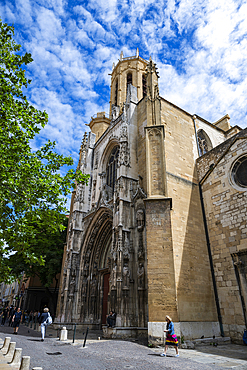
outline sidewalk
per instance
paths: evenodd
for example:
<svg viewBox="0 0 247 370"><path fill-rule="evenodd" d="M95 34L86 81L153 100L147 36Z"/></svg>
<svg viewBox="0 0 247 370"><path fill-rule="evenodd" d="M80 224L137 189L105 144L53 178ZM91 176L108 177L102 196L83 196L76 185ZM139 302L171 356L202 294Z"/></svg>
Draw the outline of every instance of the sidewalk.
<svg viewBox="0 0 247 370"><path fill-rule="evenodd" d="M180 349L179 352L181 358L185 358L191 360L200 364L211 365L212 369L216 366L226 368L224 369L247 370L247 346L238 345L232 344L222 345L217 347L209 346L203 346L199 348L191 350L192 349ZM167 357L174 356L176 350L172 349L168 349ZM162 352L161 348L157 349L150 349L155 353L160 353Z"/></svg>
<svg viewBox="0 0 247 370"><path fill-rule="evenodd" d="M31 329L21 325L17 336L13 336L13 328L7 327L0 327L0 338L4 339L5 336L11 336L13 340L17 342L17 346L23 348L23 354L31 356L31 361L37 365L42 366L44 370L54 370L56 369L67 370L72 368L76 370L118 370L130 368L137 370L157 370L161 369L174 370L226 370L230 369L239 370L247 370L247 346L236 345L232 344L215 347L211 346L200 347L194 350L186 349L180 349L180 358L174 358L175 351L173 348L168 350L166 358L159 356L163 352L163 348L150 348L135 341L130 341L102 339L99 331L89 331L88 339L86 343L86 347L83 348L85 333L78 331L74 345L72 342L72 331L67 342L60 342L57 337L57 331L50 327L48 327L46 338L44 342L40 341L40 333Z"/></svg>

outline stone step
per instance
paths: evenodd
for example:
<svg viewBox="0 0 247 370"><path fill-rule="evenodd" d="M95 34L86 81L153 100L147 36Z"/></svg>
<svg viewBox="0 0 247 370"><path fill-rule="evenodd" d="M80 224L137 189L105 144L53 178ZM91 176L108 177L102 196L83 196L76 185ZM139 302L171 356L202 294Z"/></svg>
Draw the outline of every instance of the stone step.
<svg viewBox="0 0 247 370"><path fill-rule="evenodd" d="M214 337L216 338L211 337L209 338L204 338L192 340L185 341L185 342L181 344L181 348L186 349L193 349L200 346L208 346L210 345L215 346L222 345L231 344L231 338L229 337Z"/></svg>

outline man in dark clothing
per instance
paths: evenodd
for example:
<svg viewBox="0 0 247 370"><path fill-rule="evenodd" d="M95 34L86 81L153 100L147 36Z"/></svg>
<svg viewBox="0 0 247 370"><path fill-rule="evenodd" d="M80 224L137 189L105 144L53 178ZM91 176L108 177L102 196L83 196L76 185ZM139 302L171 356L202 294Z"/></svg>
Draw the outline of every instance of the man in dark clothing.
<svg viewBox="0 0 247 370"><path fill-rule="evenodd" d="M16 310L16 307L12 307L11 305L9 313L9 326L13 326L13 322L12 321L14 314Z"/></svg>
<svg viewBox="0 0 247 370"><path fill-rule="evenodd" d="M1 316L2 320L1 321L1 326L4 326L5 323L8 315L8 307L6 308L4 308Z"/></svg>
<svg viewBox="0 0 247 370"><path fill-rule="evenodd" d="M12 319L14 330L14 334L18 335L17 334L18 330L22 317L22 313L19 307L16 312L14 314Z"/></svg>
<svg viewBox="0 0 247 370"><path fill-rule="evenodd" d="M107 317L107 321L108 327L114 327L116 322L116 314L112 311L110 311L110 313Z"/></svg>

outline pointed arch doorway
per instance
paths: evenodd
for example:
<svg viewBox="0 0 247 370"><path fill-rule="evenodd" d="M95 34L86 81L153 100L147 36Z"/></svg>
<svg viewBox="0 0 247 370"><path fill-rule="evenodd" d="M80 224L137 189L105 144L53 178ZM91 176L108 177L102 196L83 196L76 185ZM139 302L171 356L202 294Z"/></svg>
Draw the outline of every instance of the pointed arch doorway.
<svg viewBox="0 0 247 370"><path fill-rule="evenodd" d="M81 290L81 300L80 304L81 308L80 319L82 323L89 324L91 328L100 329L102 325L106 322L106 316L110 307L109 298L109 290L111 262L112 230L113 225L112 220L112 211L105 207L101 207L95 214L89 225L86 238L85 238L81 256L81 269L82 273Z"/></svg>

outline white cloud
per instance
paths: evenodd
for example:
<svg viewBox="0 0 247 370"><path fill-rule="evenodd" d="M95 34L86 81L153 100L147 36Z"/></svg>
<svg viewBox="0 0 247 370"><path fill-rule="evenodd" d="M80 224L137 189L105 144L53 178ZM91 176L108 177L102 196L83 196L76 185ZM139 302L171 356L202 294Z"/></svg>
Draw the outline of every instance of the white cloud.
<svg viewBox="0 0 247 370"><path fill-rule="evenodd" d="M151 54L160 71L160 92L163 97L191 113L196 113L213 122L226 113L230 114L232 124L246 125L247 74L246 70L247 52L247 3L240 0L207 0L179 0L126 0L122 1L110 0L69 1L65 0L16 0L0 6L0 12L4 21L15 22L17 39L23 46L25 50L31 52L34 60L27 70L33 81L28 93L32 102L41 109L46 109L49 114L49 123L42 134L42 140L49 138L58 142L59 151L77 158L82 136L91 117L99 111L108 111L110 76L113 62L117 63L121 50L128 56L134 55L138 46L141 57L148 59Z"/></svg>

